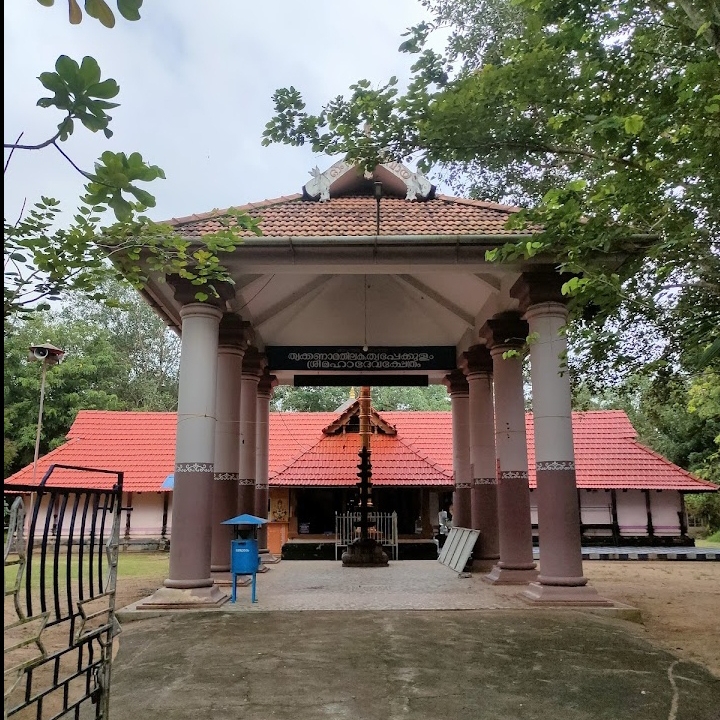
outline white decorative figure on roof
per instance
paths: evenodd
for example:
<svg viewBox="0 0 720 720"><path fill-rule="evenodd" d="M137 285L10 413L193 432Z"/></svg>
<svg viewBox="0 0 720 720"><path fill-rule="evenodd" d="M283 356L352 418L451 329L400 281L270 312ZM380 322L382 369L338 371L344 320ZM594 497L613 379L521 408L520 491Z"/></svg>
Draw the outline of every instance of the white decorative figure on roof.
<svg viewBox="0 0 720 720"><path fill-rule="evenodd" d="M415 200L419 197L425 198L428 197L432 189L432 185L424 175L414 172L405 180L407 187L406 200Z"/></svg>
<svg viewBox="0 0 720 720"><path fill-rule="evenodd" d="M312 178L305 186L306 192L312 197L319 197L319 201L325 201L330 199L330 180L325 173L321 172L318 166L315 166L309 173Z"/></svg>

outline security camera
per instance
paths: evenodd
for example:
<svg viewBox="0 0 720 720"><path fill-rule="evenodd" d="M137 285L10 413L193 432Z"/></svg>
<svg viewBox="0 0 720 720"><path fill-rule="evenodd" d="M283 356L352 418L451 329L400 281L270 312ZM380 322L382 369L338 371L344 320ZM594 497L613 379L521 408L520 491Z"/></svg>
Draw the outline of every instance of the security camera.
<svg viewBox="0 0 720 720"><path fill-rule="evenodd" d="M66 352L48 343L45 344L30 346L29 359L44 362L50 364L56 364L61 360L65 353Z"/></svg>

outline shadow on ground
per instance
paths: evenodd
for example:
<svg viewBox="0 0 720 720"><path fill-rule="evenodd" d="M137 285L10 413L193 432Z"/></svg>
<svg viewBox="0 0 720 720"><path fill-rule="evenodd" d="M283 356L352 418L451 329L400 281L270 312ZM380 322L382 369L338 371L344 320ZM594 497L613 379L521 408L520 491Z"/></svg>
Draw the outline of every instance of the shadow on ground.
<svg viewBox="0 0 720 720"><path fill-rule="evenodd" d="M315 720L323 718L445 720L720 720L720 682L699 665L679 660L636 637L630 623L567 610L425 610L258 612L225 612L173 614L124 624L113 672L110 713L113 720L225 718Z"/></svg>

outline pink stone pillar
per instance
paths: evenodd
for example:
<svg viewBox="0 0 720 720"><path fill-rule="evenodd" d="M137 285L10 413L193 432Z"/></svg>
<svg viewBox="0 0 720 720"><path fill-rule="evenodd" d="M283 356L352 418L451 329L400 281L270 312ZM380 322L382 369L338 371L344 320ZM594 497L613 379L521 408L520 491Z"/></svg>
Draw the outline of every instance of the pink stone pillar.
<svg viewBox="0 0 720 720"><path fill-rule="evenodd" d="M586 586L587 579L583 576L579 509L578 505L572 427L570 380L565 361L567 345L564 329L569 315L564 304L553 300L562 298L560 290L562 280L556 272L546 273L528 273L513 287L512 292L529 306L525 314L532 338L530 343L540 552L540 573L537 583L532 583L524 593L525 598L538 603L555 604L604 605L609 603L592 588ZM546 302L534 302L548 297L554 299Z"/></svg>
<svg viewBox="0 0 720 720"><path fill-rule="evenodd" d="M211 523L215 445L218 332L222 311L211 304L190 301L181 309L182 332L175 463L169 572L163 586L138 607L207 607L221 605L228 597L215 587L211 575ZM181 280L176 287L176 297L193 298L197 288L189 288Z"/></svg>
<svg viewBox="0 0 720 720"><path fill-rule="evenodd" d="M527 324L515 313L509 311L487 321L483 332L489 345L493 363L495 404L495 423L498 485L497 491L499 522L499 542L500 560L486 578L489 582L507 584L526 584L537 577L536 565L533 559L532 537L522 370L522 351L527 335Z"/></svg>
<svg viewBox="0 0 720 720"><path fill-rule="evenodd" d="M230 568L230 554L231 542L234 537L234 528L221 522L236 516L239 472L239 432L242 360L247 346L247 325L235 314L225 314L220 323L218 357L217 390L217 420L215 436L215 464L212 521L211 568L212 572L228 572Z"/></svg>
<svg viewBox="0 0 720 720"><path fill-rule="evenodd" d="M469 528L471 524L471 486L469 435L469 395L468 384L461 370L456 370L445 377L445 383L449 390L451 398L452 424L453 434L453 464L455 488L453 499L453 526Z"/></svg>
<svg viewBox="0 0 720 720"><path fill-rule="evenodd" d="M471 527L481 532L473 553L473 570L490 571L500 558L499 541L494 414L493 393L492 358L488 349L477 344L464 353L463 364L469 387L470 456L472 485L472 500Z"/></svg>
<svg viewBox="0 0 720 720"><path fill-rule="evenodd" d="M257 392L257 426L255 505L255 515L268 520L269 487L268 483L269 473L269 445L270 435L269 431L270 403L274 388L278 382L276 377L266 372L260 379ZM267 525L262 525L258 531L259 550L267 552Z"/></svg>
<svg viewBox="0 0 720 720"><path fill-rule="evenodd" d="M241 380L240 427L239 466L238 495L237 514L255 514L255 496L257 445L257 391L260 378L263 373L266 362L265 358L253 346L246 351L243 361Z"/></svg>

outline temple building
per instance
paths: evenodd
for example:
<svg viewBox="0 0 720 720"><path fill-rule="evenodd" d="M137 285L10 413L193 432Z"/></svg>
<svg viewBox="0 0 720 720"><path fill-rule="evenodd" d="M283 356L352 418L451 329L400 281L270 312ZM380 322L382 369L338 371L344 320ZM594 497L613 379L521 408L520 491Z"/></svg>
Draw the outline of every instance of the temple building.
<svg viewBox="0 0 720 720"><path fill-rule="evenodd" d="M133 488L129 466L125 467L130 505L139 509L136 493L155 494L171 536L169 576L144 607L212 607L228 599L213 575L229 569L231 528L220 523L243 512L264 516L281 497L288 510L287 534L326 533L329 514L350 501L357 455L345 456L354 423L351 407L336 415L270 414L270 398L276 385L386 386L444 384L449 391L451 411L445 414L375 413L372 449L376 501L396 509L402 530L430 534L433 506L443 492L452 492L455 525L480 531L472 565L491 583L515 585L528 604L608 605L582 574L581 535L591 529L642 535L685 534L681 492L702 489L703 483L672 469L671 474L690 485L658 487L653 476L640 469L628 486L612 449L617 446L649 462L625 416L571 413L570 381L565 367L567 310L562 278L551 259L540 256L500 264L487 261L486 252L511 240L530 240L537 230L513 231L506 224L517 208L440 195L427 178L393 162L365 172L340 160L323 173L317 168L298 194L235 207L259 220L260 237L249 231L231 255L220 257L233 279L198 298L198 285L150 270L142 295L181 339L178 413L157 419L175 430L174 457L166 459L172 433L163 435L164 460L152 482L161 484L172 474L172 508L158 485ZM215 211L171 220L174 230L191 243L231 222L232 211ZM602 435L603 420L587 434L583 429L601 417L615 426L603 455L597 445L584 455L584 443ZM523 386L523 355L530 354L532 418L527 424ZM141 464L158 463L152 451L139 444L133 450ZM409 470L405 476L382 467L385 458L395 457ZM79 415L66 447L78 443L72 438L90 413ZM140 511L130 517L130 529L143 527ZM115 466L114 455L97 457L101 467ZM533 555L533 542L540 544L540 568Z"/></svg>

